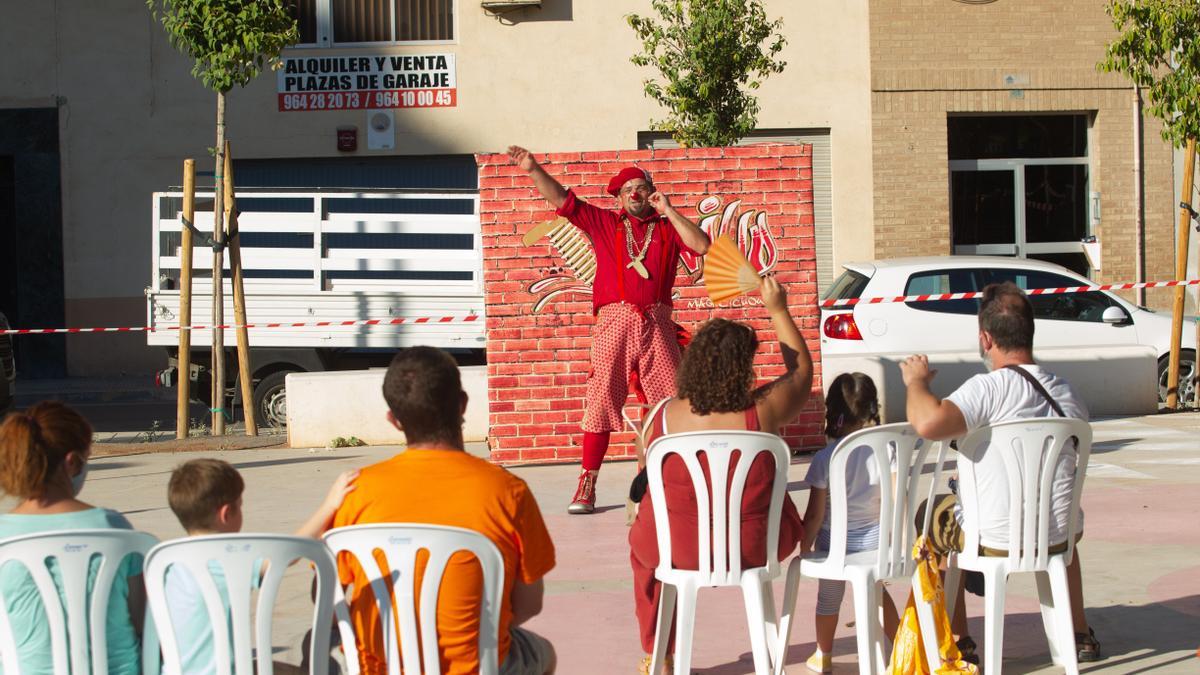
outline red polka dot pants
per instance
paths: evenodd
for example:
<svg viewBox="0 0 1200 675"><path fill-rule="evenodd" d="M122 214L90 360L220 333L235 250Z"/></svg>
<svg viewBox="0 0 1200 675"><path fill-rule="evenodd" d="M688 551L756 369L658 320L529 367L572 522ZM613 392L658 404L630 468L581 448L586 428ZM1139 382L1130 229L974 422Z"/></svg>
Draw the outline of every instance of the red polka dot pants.
<svg viewBox="0 0 1200 675"><path fill-rule="evenodd" d="M680 360L680 351L669 306L657 304L643 311L630 304L619 302L606 305L599 310L592 338L591 365L582 430L586 432L620 431L623 427L621 412L628 396L629 373L636 371L650 404L675 395L675 373Z"/></svg>

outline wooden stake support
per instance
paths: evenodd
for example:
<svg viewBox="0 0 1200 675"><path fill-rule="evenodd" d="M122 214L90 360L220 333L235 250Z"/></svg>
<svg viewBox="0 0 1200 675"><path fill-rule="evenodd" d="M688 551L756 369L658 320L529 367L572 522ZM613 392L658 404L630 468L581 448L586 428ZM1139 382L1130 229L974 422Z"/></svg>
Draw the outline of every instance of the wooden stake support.
<svg viewBox="0 0 1200 675"><path fill-rule="evenodd" d="M193 234L190 226L194 224L195 202L195 159L185 159L183 173L182 217L187 225L182 229L180 279L180 311L179 316L180 326L190 326L192 321L191 310L192 292ZM186 439L189 431L190 367L191 330L180 330L177 360L177 420L176 439Z"/></svg>
<svg viewBox="0 0 1200 675"><path fill-rule="evenodd" d="M251 374L251 363L247 324L243 271L240 247L240 235L238 226L230 143L226 140L224 148L224 205L229 236L228 241L230 264L232 272L232 288L235 314L239 378L245 426L246 436L258 436L258 430L256 425Z"/></svg>
<svg viewBox="0 0 1200 675"><path fill-rule="evenodd" d="M1196 138L1187 140L1185 153L1182 198L1179 211L1178 234L1176 242L1177 252L1176 279L1186 279L1189 238L1191 226L1191 209L1196 149ZM1168 372L1166 407L1170 410L1174 410L1180 405L1179 395L1180 385L1179 378L1185 292L1184 286L1177 286L1174 290L1173 317Z"/></svg>

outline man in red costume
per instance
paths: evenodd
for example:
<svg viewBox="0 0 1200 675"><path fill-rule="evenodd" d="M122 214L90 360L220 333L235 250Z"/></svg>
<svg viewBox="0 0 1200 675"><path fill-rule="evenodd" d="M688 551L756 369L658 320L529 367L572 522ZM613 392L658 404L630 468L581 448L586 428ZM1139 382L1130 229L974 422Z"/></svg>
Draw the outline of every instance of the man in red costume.
<svg viewBox="0 0 1200 675"><path fill-rule="evenodd" d="M681 355L672 318L672 293L680 253L684 248L703 256L711 242L703 230L672 207L666 195L655 190L649 173L637 167L626 167L610 180L606 191L620 201L620 210L606 210L586 203L548 174L525 148L511 145L508 150L512 160L528 173L538 191L564 217L589 237L598 264L593 287L593 306L596 322L592 336L591 364L583 422L583 456L578 488L567 510L571 513L590 513L594 511L596 479L612 433L622 428L621 410L629 393L629 375L635 372L650 404L675 394L674 375Z"/></svg>

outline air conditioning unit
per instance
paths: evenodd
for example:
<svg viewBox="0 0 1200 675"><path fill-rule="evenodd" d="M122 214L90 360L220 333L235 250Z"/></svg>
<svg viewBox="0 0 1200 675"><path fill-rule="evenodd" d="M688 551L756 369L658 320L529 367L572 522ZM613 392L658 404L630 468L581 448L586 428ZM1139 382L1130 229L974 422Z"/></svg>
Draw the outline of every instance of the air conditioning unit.
<svg viewBox="0 0 1200 675"><path fill-rule="evenodd" d="M481 0L481 6L487 11L495 13L501 13L512 10L533 7L541 8L542 0Z"/></svg>

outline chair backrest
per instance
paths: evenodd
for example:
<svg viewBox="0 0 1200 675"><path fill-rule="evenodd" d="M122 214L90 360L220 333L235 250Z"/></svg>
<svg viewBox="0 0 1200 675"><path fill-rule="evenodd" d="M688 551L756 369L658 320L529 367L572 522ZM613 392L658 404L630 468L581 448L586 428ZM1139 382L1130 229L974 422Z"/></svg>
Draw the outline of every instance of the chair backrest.
<svg viewBox="0 0 1200 675"><path fill-rule="evenodd" d="M332 529L324 535L325 542L335 555L347 552L355 557L369 581L379 616L393 619L379 621L384 627L385 658L390 675L398 675L402 672L441 675L437 622L438 596L443 576L452 555L461 551L472 553L480 565L483 581L478 642L479 672L483 675L496 675L499 671L499 627L504 585L504 560L497 546L483 534L463 528L420 524L397 523L360 525ZM336 608L343 645L357 645L342 590L339 585ZM418 553L423 550L428 554L417 598L414 584ZM359 673L357 649L346 648L347 665L351 673ZM387 567L380 564L375 552L383 553ZM420 615L415 614L419 600Z"/></svg>
<svg viewBox="0 0 1200 675"><path fill-rule="evenodd" d="M113 529L84 529L42 533L9 538L0 541L0 569L21 564L28 572L40 596L51 638L52 661L54 673L108 673L107 630L107 611L113 585L122 562L129 555L145 555L158 541L153 535L141 532ZM21 673L12 624L6 610L6 601L0 597L0 660L6 673ZM93 559L99 557L99 562L89 598L89 573ZM56 568L62 596L49 568L51 561ZM147 668L156 670L156 662Z"/></svg>
<svg viewBox="0 0 1200 675"><path fill-rule="evenodd" d="M1074 439L1075 477L1071 490L1065 555L1069 563L1073 554L1073 546L1079 523L1079 503L1092 440L1092 430L1086 421L1069 418L1034 418L1008 421L982 427L968 434L959 444L959 492L964 518L964 558L978 556L980 541L980 500L976 469L984 453L997 453L1003 461L1008 494L1008 549L1011 571L1046 570L1050 544L1049 539L1056 467L1062 454L1073 451L1066 446Z"/></svg>
<svg viewBox="0 0 1200 675"><path fill-rule="evenodd" d="M698 574L699 583L710 586L738 584L742 573L741 544L741 506L747 478L752 464L760 454L769 454L773 460L774 475L767 521L766 565L774 574L778 569L778 539L790 457L789 448L779 436L762 432L705 430L664 435L653 442L647 452L647 476L654 512L659 553L659 572L664 573L673 570L670 524L662 473L664 464L671 455L681 458L689 473L696 498L698 526L697 530ZM710 491L699 460L701 455L706 457L712 483ZM738 455L732 476L729 471L736 451Z"/></svg>
<svg viewBox="0 0 1200 675"><path fill-rule="evenodd" d="M848 509L846 475L849 461L861 458L860 448L869 448L878 472L880 500L879 523L879 543L876 573L879 579L906 577L913 573L912 549L915 537L914 521L919 484L930 444L922 439L908 423L897 423L861 429L844 437L833 450L829 465L830 517L830 549L827 563L833 566L843 566L847 549Z"/></svg>
<svg viewBox="0 0 1200 675"><path fill-rule="evenodd" d="M174 674L182 672L181 653L175 622L178 618L171 615L168 599L168 579L171 574L187 573L198 588L212 628L215 672L219 675L250 675L255 672L255 646L258 656L258 675L268 675L273 672L271 643L272 613L284 574L291 563L301 558L312 563L317 573L309 661L313 673L319 675L328 671L329 641L337 574L333 557L321 542L310 538L268 534L222 534L192 537L165 542L154 547L147 556L144 574L150 608L162 646L165 671ZM255 587L259 589L257 601L253 609L254 625L251 631L252 594ZM214 571L222 577L225 594L223 598Z"/></svg>

